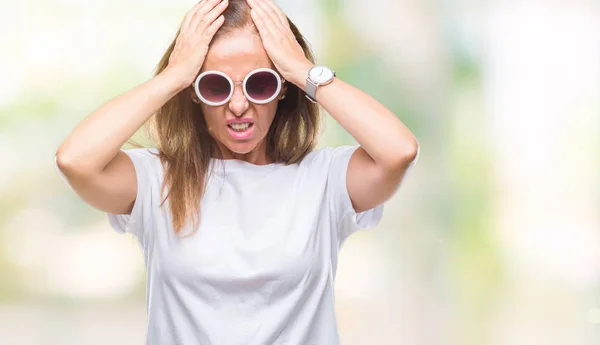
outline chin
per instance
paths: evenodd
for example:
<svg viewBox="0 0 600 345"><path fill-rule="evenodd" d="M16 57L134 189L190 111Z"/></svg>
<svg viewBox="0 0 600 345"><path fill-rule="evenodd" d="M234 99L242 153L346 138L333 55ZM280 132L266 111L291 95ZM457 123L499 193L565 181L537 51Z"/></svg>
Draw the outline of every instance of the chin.
<svg viewBox="0 0 600 345"><path fill-rule="evenodd" d="M259 142L256 140L250 140L246 142L228 142L226 145L227 149L236 154L246 154L250 152L255 149L258 145Z"/></svg>

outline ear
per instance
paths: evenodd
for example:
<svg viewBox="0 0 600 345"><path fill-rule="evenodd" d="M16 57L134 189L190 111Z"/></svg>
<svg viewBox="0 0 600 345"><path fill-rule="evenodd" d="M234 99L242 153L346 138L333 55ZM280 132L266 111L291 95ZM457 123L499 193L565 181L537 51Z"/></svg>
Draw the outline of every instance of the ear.
<svg viewBox="0 0 600 345"><path fill-rule="evenodd" d="M280 91L278 99L281 101L282 100L285 98L288 90L288 84L289 82L287 80L283 79L282 84L281 91Z"/></svg>
<svg viewBox="0 0 600 345"><path fill-rule="evenodd" d="M192 87L190 87L190 97L191 97L193 102L199 104L200 104L201 101L200 100L196 94L195 89Z"/></svg>

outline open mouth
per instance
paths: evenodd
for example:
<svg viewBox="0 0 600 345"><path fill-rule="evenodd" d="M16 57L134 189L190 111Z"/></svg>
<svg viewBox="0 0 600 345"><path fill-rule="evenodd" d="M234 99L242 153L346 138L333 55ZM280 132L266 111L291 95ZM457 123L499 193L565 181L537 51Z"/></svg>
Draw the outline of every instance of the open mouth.
<svg viewBox="0 0 600 345"><path fill-rule="evenodd" d="M241 123L231 123L227 125L229 133L234 140L248 140L252 138L254 129L254 124L251 122L245 122Z"/></svg>
<svg viewBox="0 0 600 345"><path fill-rule="evenodd" d="M243 123L234 123L228 124L228 127L232 129L233 131L238 132L244 132L251 128L253 125L253 123L247 122Z"/></svg>

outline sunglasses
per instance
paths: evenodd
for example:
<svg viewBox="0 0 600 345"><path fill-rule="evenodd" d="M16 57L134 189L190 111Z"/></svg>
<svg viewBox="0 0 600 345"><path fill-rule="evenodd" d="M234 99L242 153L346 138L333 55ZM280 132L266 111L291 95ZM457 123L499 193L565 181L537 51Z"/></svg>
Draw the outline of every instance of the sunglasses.
<svg viewBox="0 0 600 345"><path fill-rule="evenodd" d="M241 83L243 91L247 99L256 104L262 104L269 103L277 97L285 80L275 71L269 68L260 68L250 72ZM228 102L233 95L235 85L240 83L234 83L230 77L223 72L211 70L201 73L196 79L194 83L195 92L199 99L206 104L212 106L219 106Z"/></svg>

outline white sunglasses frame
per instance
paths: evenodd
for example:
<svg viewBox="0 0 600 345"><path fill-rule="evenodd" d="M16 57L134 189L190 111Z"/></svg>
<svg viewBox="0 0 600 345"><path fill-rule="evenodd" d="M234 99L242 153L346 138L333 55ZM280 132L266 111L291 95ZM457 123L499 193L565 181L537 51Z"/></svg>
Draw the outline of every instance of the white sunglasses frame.
<svg viewBox="0 0 600 345"><path fill-rule="evenodd" d="M270 68L258 68L248 73L241 83L243 92L246 98L253 103L258 104L265 104L270 102L277 98L282 88L282 86L285 81L276 71ZM202 73L195 79L194 86L195 92L198 98L204 103L210 106L220 106L227 103L232 98L235 87L238 83L234 83L232 79L226 74L220 71L214 70L210 70ZM251 76L261 72L267 72L272 74L276 77L277 83L277 88L272 97L265 100L260 101L250 97L246 88L247 82ZM199 82L204 76L209 75L219 75L225 78L230 83L230 93L222 102L212 102L204 98L201 94L199 88Z"/></svg>

